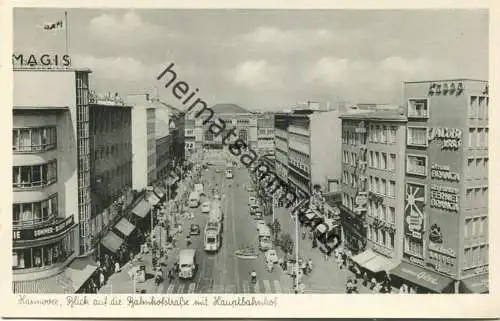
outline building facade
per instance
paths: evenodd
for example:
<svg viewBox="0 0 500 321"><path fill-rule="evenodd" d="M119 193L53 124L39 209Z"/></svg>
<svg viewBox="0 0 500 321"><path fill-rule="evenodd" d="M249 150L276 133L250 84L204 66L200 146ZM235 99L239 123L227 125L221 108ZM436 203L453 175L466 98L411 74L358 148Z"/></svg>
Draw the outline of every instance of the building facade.
<svg viewBox="0 0 500 321"><path fill-rule="evenodd" d="M368 110L357 110L342 115L342 203L341 210L343 239L345 245L352 253L364 258L360 265L374 272L389 270L401 261L403 241L404 183L405 161L404 156L406 132L406 118L402 109L396 108L386 110L375 107ZM356 255L352 260L357 261Z"/></svg>
<svg viewBox="0 0 500 321"><path fill-rule="evenodd" d="M90 152L91 157L90 168L91 193L92 207L90 229L90 233L96 241L101 232L107 229L119 213L123 197L131 192L132 188L132 108L121 103L113 101L92 100L89 106Z"/></svg>
<svg viewBox="0 0 500 321"><path fill-rule="evenodd" d="M230 130L234 128L236 136L246 143L249 148L257 152L257 118L258 114L249 111L235 104L217 104L211 107L213 114L212 120L221 119L225 124L226 131ZM204 125L203 122L208 116L206 112L198 117L195 116L197 112L193 111L186 116L185 132L186 138L185 145L187 149L193 152L205 150L207 156L220 156L220 152L225 150L228 155L227 147L223 145L222 140L225 135L222 133L218 135L214 135L209 129L209 125ZM194 146L192 146L193 140L194 136ZM192 133L193 126L194 122L194 130Z"/></svg>
<svg viewBox="0 0 500 321"><path fill-rule="evenodd" d="M405 206L405 214L404 260L410 269L430 275L438 284L421 284L413 280L423 291L440 292L488 292L488 161L488 110L489 106L488 85L486 81L459 79L452 80L413 82L405 83L404 90L408 121L406 151ZM401 277L411 279L408 273L400 273Z"/></svg>
<svg viewBox="0 0 500 321"><path fill-rule="evenodd" d="M149 94L138 94L136 95L127 95L125 100L127 105L132 106L132 153L133 157L132 170L132 186L134 190L141 190L150 186L156 181L156 149L155 126L156 122L155 109L151 104Z"/></svg>
<svg viewBox="0 0 500 321"><path fill-rule="evenodd" d="M275 147L274 146L274 113L263 113L259 115L257 121L257 151L258 155L274 154Z"/></svg>
<svg viewBox="0 0 500 321"><path fill-rule="evenodd" d="M338 141L341 131L341 122L339 118L340 114L338 110L328 111L297 110L292 113L280 113L275 115L275 145L276 173L278 177L299 194L312 195L313 187L318 185L322 191L326 191L333 178L340 182L341 164L341 150Z"/></svg>
<svg viewBox="0 0 500 321"><path fill-rule="evenodd" d="M14 286L14 292L20 291L16 281L25 281L46 278L57 274L64 270L76 256L86 252L90 246L90 240L87 236L90 219L89 175L88 116L88 80L89 70L14 68L13 125L13 237L12 263Z"/></svg>

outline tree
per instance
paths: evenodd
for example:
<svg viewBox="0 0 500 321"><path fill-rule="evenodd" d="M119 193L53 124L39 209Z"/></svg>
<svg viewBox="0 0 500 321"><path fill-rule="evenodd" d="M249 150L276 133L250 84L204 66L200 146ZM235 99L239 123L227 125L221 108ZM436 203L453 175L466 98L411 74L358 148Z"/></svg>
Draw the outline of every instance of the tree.
<svg viewBox="0 0 500 321"><path fill-rule="evenodd" d="M275 240L279 239L278 238L278 236L281 231L281 226L278 220L279 219L275 219L272 225L272 228Z"/></svg>
<svg viewBox="0 0 500 321"><path fill-rule="evenodd" d="M280 242L282 250L287 254L291 254L293 251L293 241L291 235L288 233L282 233L281 236L281 242Z"/></svg>

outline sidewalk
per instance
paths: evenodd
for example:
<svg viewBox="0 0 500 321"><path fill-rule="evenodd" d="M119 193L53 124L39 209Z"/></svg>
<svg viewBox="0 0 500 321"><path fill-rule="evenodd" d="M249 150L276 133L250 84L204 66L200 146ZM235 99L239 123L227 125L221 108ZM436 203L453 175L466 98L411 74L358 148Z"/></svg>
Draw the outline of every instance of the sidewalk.
<svg viewBox="0 0 500 321"><path fill-rule="evenodd" d="M345 293L345 285L349 277L354 279L354 274L345 267L341 269L338 266L333 255L325 259L325 255L317 248L312 248L312 241L307 236L305 240L302 240L302 232L304 229L299 226L299 258L306 260L310 258L313 263L313 269L311 273L302 277L302 282L305 284L305 293ZM275 218L278 219L281 225L281 233L289 233L294 241L294 250L293 254L295 255L295 223L289 213L289 210L285 208L275 208ZM279 268L282 272L280 280L286 289L293 294L293 278ZM358 283L359 293L372 293L369 289ZM277 248L278 255L283 258L284 254L281 248ZM265 221L272 222L272 216L267 216Z"/></svg>

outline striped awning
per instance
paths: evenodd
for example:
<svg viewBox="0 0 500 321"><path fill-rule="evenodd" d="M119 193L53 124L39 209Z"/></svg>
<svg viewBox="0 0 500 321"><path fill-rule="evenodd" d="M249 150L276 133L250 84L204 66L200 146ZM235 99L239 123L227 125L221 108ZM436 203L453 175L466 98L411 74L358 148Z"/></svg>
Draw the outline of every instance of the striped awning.
<svg viewBox="0 0 500 321"><path fill-rule="evenodd" d="M132 213L133 213L141 218L143 218L147 215L151 208L150 204L146 200L142 200L133 208Z"/></svg>
<svg viewBox="0 0 500 321"><path fill-rule="evenodd" d="M106 236L101 240L101 244L103 245L109 250L114 253L116 253L122 244L125 241L113 232L111 231L106 234Z"/></svg>
<svg viewBox="0 0 500 321"><path fill-rule="evenodd" d="M132 232L135 228L136 227L125 218L122 218L115 226L116 229L126 237L128 237Z"/></svg>

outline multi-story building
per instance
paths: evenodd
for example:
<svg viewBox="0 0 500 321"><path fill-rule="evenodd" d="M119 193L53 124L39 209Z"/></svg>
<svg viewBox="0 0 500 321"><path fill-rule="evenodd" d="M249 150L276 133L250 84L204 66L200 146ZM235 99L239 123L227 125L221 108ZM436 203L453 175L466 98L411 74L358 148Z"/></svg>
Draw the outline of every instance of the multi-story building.
<svg viewBox="0 0 500 321"><path fill-rule="evenodd" d="M402 253L404 198L404 181L405 161L404 157L406 132L406 117L402 108L388 108L389 106L375 106L359 106L360 109L353 109L341 116L342 120L342 201L341 212L343 237L344 245L355 255L352 259L360 265L374 273L391 269L400 262Z"/></svg>
<svg viewBox="0 0 500 321"><path fill-rule="evenodd" d="M90 151L91 158L90 167L91 197L92 205L90 232L94 239L98 239L98 235L109 228L120 213L120 209L123 204L124 198L131 193L132 187L132 121L131 117L132 107L123 105L123 102L112 99L103 100L91 98L89 107Z"/></svg>
<svg viewBox="0 0 500 321"><path fill-rule="evenodd" d="M305 110L296 110L292 113L279 113L275 115L275 119L276 173L279 179L286 183L291 190L303 195L312 195L313 187L318 186L324 191L328 190L326 186L332 183L332 178L336 178L338 183L340 179L341 165L341 158L340 145L338 141L341 131L341 122L339 118L339 110L325 111Z"/></svg>
<svg viewBox="0 0 500 321"><path fill-rule="evenodd" d="M217 104L211 107L214 114L212 120L221 119L225 124L226 131L235 128L235 132L239 139L245 142L248 147L255 151L257 150L257 114L251 112L235 104ZM196 110L194 110L187 114L185 128L186 144L186 148L195 151L205 150L207 156L213 155L220 156L221 152L225 149L227 154L228 152L223 145L222 140L225 134L214 135L209 129L209 125L204 125L203 121L208 117L206 112L196 118ZM194 123L194 147L192 146L193 138L193 121Z"/></svg>
<svg viewBox="0 0 500 321"><path fill-rule="evenodd" d="M155 126L156 119L155 114L155 108L152 104L150 99L149 94L126 95L126 104L132 106L132 153L133 157L132 170L132 185L134 190L142 190L153 184L156 180L156 149Z"/></svg>
<svg viewBox="0 0 500 321"><path fill-rule="evenodd" d="M407 108L408 123L407 128L405 194L405 228L403 262L400 267L395 269L393 274L416 286L420 292L488 292L488 164L488 117L488 83L484 81L463 79L452 79L436 81L408 82L404 84L404 97Z"/></svg>
<svg viewBox="0 0 500 321"><path fill-rule="evenodd" d="M257 121L257 151L258 155L274 154L274 113L263 113L259 115Z"/></svg>
<svg viewBox="0 0 500 321"><path fill-rule="evenodd" d="M72 267L74 257L86 253L92 248L89 227L91 218L89 117L88 94L90 70L54 67L50 66L45 68L37 67L14 67L13 132L13 247L12 253L13 285L14 292L44 292L61 293L75 291L81 284L76 279L83 277L78 270L72 270L74 275L63 273Z"/></svg>

